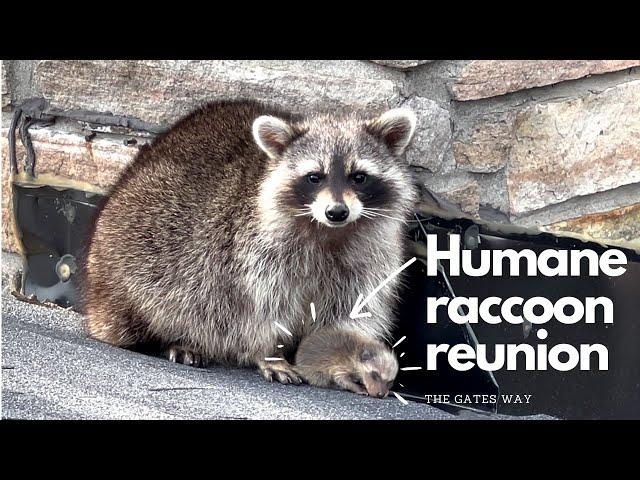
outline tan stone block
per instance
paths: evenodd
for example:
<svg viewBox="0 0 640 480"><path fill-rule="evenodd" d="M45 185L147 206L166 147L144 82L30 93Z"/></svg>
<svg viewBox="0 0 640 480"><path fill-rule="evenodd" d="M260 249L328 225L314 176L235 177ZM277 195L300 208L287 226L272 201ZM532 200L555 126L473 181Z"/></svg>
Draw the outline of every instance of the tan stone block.
<svg viewBox="0 0 640 480"><path fill-rule="evenodd" d="M1 203L2 231L2 251L18 252L20 249L15 233L15 223L13 217L11 190L9 179L9 163L7 155L5 155L5 149L2 149L2 199Z"/></svg>
<svg viewBox="0 0 640 480"><path fill-rule="evenodd" d="M404 74L392 69L382 69L367 61L233 61L229 60L209 61L99 61L47 61L39 61L34 72L34 82L45 98L49 100L52 107L64 110L81 109L133 117L153 124L169 124L204 102L219 99L253 98L297 111L304 111L311 107L336 108L347 106L358 108L379 108L399 104L402 99L400 93L404 86Z"/></svg>
<svg viewBox="0 0 640 480"><path fill-rule="evenodd" d="M568 80L576 79L590 75L617 71L640 65L640 60L476 60L470 62L463 67L449 87L451 93L454 99L463 101L487 98L521 90L553 84Z"/></svg>
<svg viewBox="0 0 640 480"><path fill-rule="evenodd" d="M468 132L459 132L456 139L453 143L453 152L457 167L465 171L484 173L496 172L505 167L513 140L513 123L518 112L514 110L495 114L488 114L477 118Z"/></svg>
<svg viewBox="0 0 640 480"><path fill-rule="evenodd" d="M453 143L453 152L457 168L464 171L487 173L505 169L510 213L518 216L583 195L597 193L640 181L640 80L634 80L600 91L589 92L576 97L521 105L480 114L470 123L456 132Z"/></svg>
<svg viewBox="0 0 640 480"><path fill-rule="evenodd" d="M455 204L462 212L477 217L479 216L479 208L480 196L478 183L474 181L470 181L462 184L454 188L435 192L437 196Z"/></svg>
<svg viewBox="0 0 640 480"><path fill-rule="evenodd" d="M570 232L575 233L606 242L613 241L624 243L628 243L630 247L636 248L640 248L640 204L626 206L605 212L591 214L559 222L543 227L544 230L552 232Z"/></svg>
<svg viewBox="0 0 640 480"><path fill-rule="evenodd" d="M434 60L372 60L372 62L385 66L402 70L405 70L417 67L418 66L432 62Z"/></svg>
<svg viewBox="0 0 640 480"><path fill-rule="evenodd" d="M528 106L519 112L513 126L512 144L509 149L507 171L507 184L511 214L520 214L562 202L571 198L607 190L628 184L640 182L640 80L622 84L599 93L590 93L577 98Z"/></svg>

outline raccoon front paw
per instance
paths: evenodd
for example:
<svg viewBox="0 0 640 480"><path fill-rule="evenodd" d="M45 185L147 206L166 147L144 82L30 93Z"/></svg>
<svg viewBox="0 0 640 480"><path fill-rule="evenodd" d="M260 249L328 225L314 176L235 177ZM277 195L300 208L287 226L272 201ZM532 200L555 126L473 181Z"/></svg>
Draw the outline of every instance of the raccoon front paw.
<svg viewBox="0 0 640 480"><path fill-rule="evenodd" d="M285 384L292 384L299 385L303 383L303 379L285 359L275 361L264 361L262 360L258 362L258 367L260 372L268 382L273 382L274 379L280 383Z"/></svg>
<svg viewBox="0 0 640 480"><path fill-rule="evenodd" d="M201 368L206 366L206 361L203 356L179 345L171 345L165 352L165 356L172 362L177 363L181 363L185 365L194 367Z"/></svg>

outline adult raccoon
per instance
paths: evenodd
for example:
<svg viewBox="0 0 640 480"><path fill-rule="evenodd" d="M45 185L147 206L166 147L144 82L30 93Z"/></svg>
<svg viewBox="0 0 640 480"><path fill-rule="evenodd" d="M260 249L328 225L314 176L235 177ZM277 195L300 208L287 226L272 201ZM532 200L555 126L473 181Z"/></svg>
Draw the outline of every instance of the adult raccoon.
<svg viewBox="0 0 640 480"><path fill-rule="evenodd" d="M171 360L197 366L209 361L245 366L256 365L267 379L299 384L301 379L287 361L264 360L293 351L302 337L322 325L344 325L372 338L386 338L393 325L393 308L398 277L378 293L366 307L373 315L351 321L349 314L359 294L367 294L403 263L403 235L417 192L406 164L398 158L409 144L415 128L415 115L407 109L393 109L375 117L360 113L320 113L298 116L252 101L222 101L208 104L187 116L138 154L116 183L95 224L87 255L85 288L86 330L92 337L117 346L133 348L150 342L161 346ZM319 315L316 323L309 318L310 302L314 302Z"/></svg>

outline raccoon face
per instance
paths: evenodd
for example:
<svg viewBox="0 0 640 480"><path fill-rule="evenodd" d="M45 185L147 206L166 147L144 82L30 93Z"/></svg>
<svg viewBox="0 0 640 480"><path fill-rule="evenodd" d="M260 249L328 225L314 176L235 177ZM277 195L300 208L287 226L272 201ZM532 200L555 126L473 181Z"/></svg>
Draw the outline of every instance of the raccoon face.
<svg viewBox="0 0 640 480"><path fill-rule="evenodd" d="M405 166L398 159L410 142L415 129L416 117L412 111L400 108L391 110L373 120L351 115L340 117L327 115L315 117L298 123L289 123L273 116L261 116L253 122L253 135L257 145L272 159L272 169L267 181L267 194L262 197L269 204L270 216L280 215L315 221L324 226L334 228L343 227L357 221L373 221L378 218L391 218L399 220L412 196L411 178Z"/></svg>
<svg viewBox="0 0 640 480"><path fill-rule="evenodd" d="M381 346L374 346L370 347L366 347L361 351L358 366L358 370L352 378L352 380L361 385L366 389L369 396L381 398L386 397L392 387L398 371L398 362L393 352Z"/></svg>

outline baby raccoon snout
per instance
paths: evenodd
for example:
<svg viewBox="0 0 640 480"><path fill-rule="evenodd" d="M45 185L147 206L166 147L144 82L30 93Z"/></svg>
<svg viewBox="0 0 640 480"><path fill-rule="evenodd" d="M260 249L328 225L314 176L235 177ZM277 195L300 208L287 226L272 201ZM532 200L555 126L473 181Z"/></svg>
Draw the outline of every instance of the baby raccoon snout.
<svg viewBox="0 0 640 480"><path fill-rule="evenodd" d="M370 380L372 381L365 381L365 387L369 396L374 397L380 398L384 398L389 394L389 389L385 382Z"/></svg>
<svg viewBox="0 0 640 480"><path fill-rule="evenodd" d="M363 376L363 384L366 390L368 395L372 397L383 398L387 397L389 393L391 387L393 383L393 378L389 381L382 378L378 372L375 371L368 373Z"/></svg>

